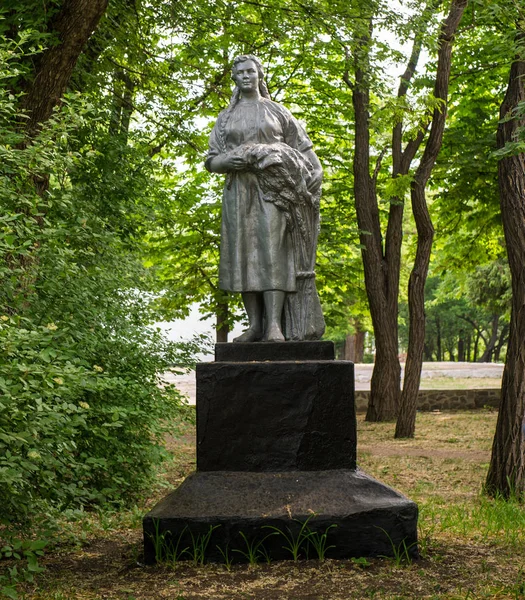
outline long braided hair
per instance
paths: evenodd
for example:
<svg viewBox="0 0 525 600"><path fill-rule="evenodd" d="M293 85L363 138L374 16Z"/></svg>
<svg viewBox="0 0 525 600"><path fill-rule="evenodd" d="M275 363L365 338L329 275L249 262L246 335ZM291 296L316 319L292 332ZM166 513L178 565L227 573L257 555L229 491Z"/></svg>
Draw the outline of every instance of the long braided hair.
<svg viewBox="0 0 525 600"><path fill-rule="evenodd" d="M270 99L270 95L264 78L264 70L262 65L258 58L250 54L248 55L240 55L235 57L232 64L232 78L233 80L236 73L236 66L240 63L252 60L257 67L259 91L260 95L265 98ZM225 136L225 129L234 108L238 102L240 97L240 91L237 85L236 85L228 106L222 116L218 134L221 151L226 153Z"/></svg>

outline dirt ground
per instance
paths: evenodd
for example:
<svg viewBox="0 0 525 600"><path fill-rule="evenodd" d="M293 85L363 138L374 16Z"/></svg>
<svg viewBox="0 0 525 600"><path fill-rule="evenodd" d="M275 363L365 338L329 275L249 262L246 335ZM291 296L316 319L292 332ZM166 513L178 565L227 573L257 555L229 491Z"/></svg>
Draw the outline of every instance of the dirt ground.
<svg viewBox="0 0 525 600"><path fill-rule="evenodd" d="M156 566L144 566L142 559L141 518L151 507L195 468L195 432L193 426L185 426L177 436L170 439L169 447L174 457L164 476L165 485L153 490L145 502L131 511L88 515L77 523L64 524L66 535L47 551L43 563L46 569L33 584L26 584L20 598L35 600L342 600L382 599L506 600L525 598L525 510L489 503L480 493L486 471L497 414L488 410L479 411L418 413L416 438L411 440L393 440L394 423L366 423L362 414L358 418L358 460L360 468L415 500L420 508L419 527L420 560L399 562L391 558L362 558L343 560L306 560L225 566L217 564L196 565L187 560ZM506 521L497 521L507 509L515 510Z"/></svg>

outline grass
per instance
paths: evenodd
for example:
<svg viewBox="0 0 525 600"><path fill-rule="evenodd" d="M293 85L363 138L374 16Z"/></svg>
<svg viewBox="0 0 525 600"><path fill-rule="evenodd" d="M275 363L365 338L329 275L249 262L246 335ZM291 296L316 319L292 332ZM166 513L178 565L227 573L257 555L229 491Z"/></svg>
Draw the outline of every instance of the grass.
<svg viewBox="0 0 525 600"><path fill-rule="evenodd" d="M420 560L410 561L374 558L343 560L303 560L266 563L260 560L257 565L195 565L191 560L158 567L145 567L140 564L141 540L140 516L167 493L162 484L142 506L129 511L78 515L63 521L61 535L41 563L48 569L22 588L21 597L34 600L170 599L181 600L357 600L371 598L390 600L403 598L460 600L467 599L525 599L525 509L515 502L488 499L480 493L487 469L496 418L495 411L449 413L419 413L417 419L417 437L413 440L393 440L394 424L368 424L358 417L358 463L363 470L404 493L419 504ZM169 440L174 458L164 478L174 487L194 468L194 431L187 429L180 438Z"/></svg>

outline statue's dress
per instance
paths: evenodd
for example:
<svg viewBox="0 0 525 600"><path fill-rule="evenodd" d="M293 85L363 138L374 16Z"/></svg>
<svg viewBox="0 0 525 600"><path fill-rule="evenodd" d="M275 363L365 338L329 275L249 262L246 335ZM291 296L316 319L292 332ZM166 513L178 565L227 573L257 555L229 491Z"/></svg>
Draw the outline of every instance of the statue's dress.
<svg viewBox="0 0 525 600"><path fill-rule="evenodd" d="M260 173L248 170L228 174L223 195L219 276L219 288L235 292L255 292L273 290L295 292L297 288L297 268L295 263L292 239L285 212L265 196L259 181ZM283 143L303 154L312 148L312 143L302 127L286 108L268 99L262 98L256 101L238 102L233 109L224 111L219 116L211 134L207 166L212 158L223 153L248 154L253 146Z"/></svg>

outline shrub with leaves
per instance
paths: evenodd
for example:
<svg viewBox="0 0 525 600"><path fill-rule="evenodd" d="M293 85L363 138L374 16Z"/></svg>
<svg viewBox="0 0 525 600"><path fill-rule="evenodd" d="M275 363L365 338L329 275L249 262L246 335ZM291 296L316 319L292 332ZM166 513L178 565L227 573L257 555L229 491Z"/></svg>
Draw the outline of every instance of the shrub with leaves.
<svg viewBox="0 0 525 600"><path fill-rule="evenodd" d="M65 96L59 109L34 137L27 139L20 124L24 120L9 84L16 71L16 58L24 51L21 42L0 40L0 202L0 372L0 557L26 560L26 574L34 571L43 540L33 547L32 526L39 516L68 508L125 503L147 489L156 473L154 468L165 456L164 437L182 408L181 396L173 386L160 384L159 375L175 365L190 366L199 345L168 342L152 325L158 318L151 305L152 274L142 265L144 221L164 202L152 161L141 149L140 135L111 139L103 122L103 109L95 110L84 96ZM10 566L12 581L20 577L20 571Z"/></svg>

